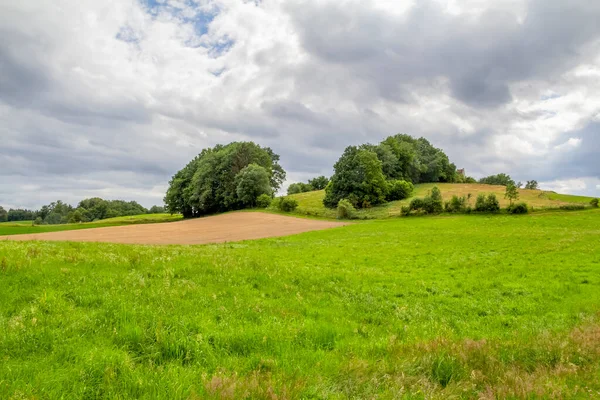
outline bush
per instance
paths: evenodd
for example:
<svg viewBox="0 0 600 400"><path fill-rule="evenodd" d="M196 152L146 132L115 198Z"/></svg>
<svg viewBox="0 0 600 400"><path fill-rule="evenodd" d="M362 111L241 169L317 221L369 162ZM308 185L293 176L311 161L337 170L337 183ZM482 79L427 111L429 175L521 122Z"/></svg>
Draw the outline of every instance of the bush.
<svg viewBox="0 0 600 400"><path fill-rule="evenodd" d="M496 213L500 211L500 204L495 194L491 193L492 194L489 194L486 200L486 208L487 212L494 213ZM524 204L526 203L521 203Z"/></svg>
<svg viewBox="0 0 600 400"><path fill-rule="evenodd" d="M412 209L408 206L402 206L401 209L401 215L406 216L408 216L410 214L411 210Z"/></svg>
<svg viewBox="0 0 600 400"><path fill-rule="evenodd" d="M402 200L408 198L413 193L414 187L412 183L402 180L393 180L387 182L388 188L386 199L390 201Z"/></svg>
<svg viewBox="0 0 600 400"><path fill-rule="evenodd" d="M260 208L268 208L272 201L272 197L267 194L262 194L257 198L256 203L257 207Z"/></svg>
<svg viewBox="0 0 600 400"><path fill-rule="evenodd" d="M466 212L467 206L467 197L463 196L464 197L459 197L455 195L454 195L450 201L446 202L445 207L446 212L455 213L459 213Z"/></svg>
<svg viewBox="0 0 600 400"><path fill-rule="evenodd" d="M356 210L350 201L346 199L343 199L339 201L337 208L337 218L340 219L355 219L356 217Z"/></svg>
<svg viewBox="0 0 600 400"><path fill-rule="evenodd" d="M529 212L527 204L523 202L519 203L517 203L507 208L507 211L512 214L526 214Z"/></svg>
<svg viewBox="0 0 600 400"><path fill-rule="evenodd" d="M418 210L420 210L424 208L424 200L419 198L416 198L412 200L409 206L409 211Z"/></svg>
<svg viewBox="0 0 600 400"><path fill-rule="evenodd" d="M427 214L435 214L443 212L443 204L442 200L441 193L437 187L433 187L431 194L422 199L418 198L413 199L410 203L408 213L404 214L407 215L412 211L422 211Z"/></svg>
<svg viewBox="0 0 600 400"><path fill-rule="evenodd" d="M33 224L36 225L42 225L43 223L43 221L41 217L37 217L34 221Z"/></svg>
<svg viewBox="0 0 600 400"><path fill-rule="evenodd" d="M590 203L593 208L597 208L599 207L600 199L596 198L594 199L592 199Z"/></svg>
<svg viewBox="0 0 600 400"><path fill-rule="evenodd" d="M479 194L476 201L475 210L477 212L481 212L496 213L500 211L500 205L498 200L495 194L492 193L487 196L483 194Z"/></svg>
<svg viewBox="0 0 600 400"><path fill-rule="evenodd" d="M294 199L293 199L286 197L280 197L277 205L279 210L286 212L291 212L295 210L298 206L298 202Z"/></svg>
<svg viewBox="0 0 600 400"><path fill-rule="evenodd" d="M433 197L428 196L423 199L424 204L423 209L427 214L437 214L443 212L443 207L442 202L434 199Z"/></svg>
<svg viewBox="0 0 600 400"><path fill-rule="evenodd" d="M485 212L486 210L486 196L482 193L477 196L475 207L475 211L480 212Z"/></svg>
<svg viewBox="0 0 600 400"><path fill-rule="evenodd" d="M443 201L441 192L437 186L434 186L430 194L424 198L424 209L426 213L431 214L439 213L443 212Z"/></svg>
<svg viewBox="0 0 600 400"><path fill-rule="evenodd" d="M579 210L583 210L585 209L585 205L581 204L570 204L566 205L561 205L559 208L563 210L574 211Z"/></svg>

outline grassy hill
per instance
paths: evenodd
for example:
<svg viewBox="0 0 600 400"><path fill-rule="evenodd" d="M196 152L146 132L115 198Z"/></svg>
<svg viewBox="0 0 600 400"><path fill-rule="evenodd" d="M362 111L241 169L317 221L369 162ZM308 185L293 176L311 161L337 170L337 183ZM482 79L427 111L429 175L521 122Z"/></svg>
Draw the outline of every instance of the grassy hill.
<svg viewBox="0 0 600 400"><path fill-rule="evenodd" d="M181 215L162 214L144 214L140 215L113 218L87 223L52 225L41 225L33 226L31 221L21 221L0 223L0 236L7 235L38 233L53 232L82 229L139 224L166 222L171 222L183 219Z"/></svg>
<svg viewBox="0 0 600 400"><path fill-rule="evenodd" d="M378 219L400 216L402 206L407 205L414 197L424 197L435 186L439 187L445 201L450 200L453 195L462 196L472 195L471 204L474 205L477 195L481 193L495 193L500 201L502 207L506 207L510 202L504 199L505 187L499 186L476 184L461 184L439 183L416 185L412 198L400 201L392 202L365 210L358 210L359 218ZM563 205L574 204L589 204L592 198L579 196L558 194L554 192L535 190L528 190L520 189L520 201L524 201L531 207L537 210L558 208ZM336 210L325 208L322 203L325 193L324 191L313 191L289 196L298 201L299 205L295 213L304 215L328 218L336 218Z"/></svg>
<svg viewBox="0 0 600 400"><path fill-rule="evenodd" d="M597 241L600 210L585 212L532 214L524 216L453 216L378 220L284 238L203 246L136 246L101 244L0 241L0 399L61 398L209 399L484 398L594 398L600 391L600 256Z"/></svg>

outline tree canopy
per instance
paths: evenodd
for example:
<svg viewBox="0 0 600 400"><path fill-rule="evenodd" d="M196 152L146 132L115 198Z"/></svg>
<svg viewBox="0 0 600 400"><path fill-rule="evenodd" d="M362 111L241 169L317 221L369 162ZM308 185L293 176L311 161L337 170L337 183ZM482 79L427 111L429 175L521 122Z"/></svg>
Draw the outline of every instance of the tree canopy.
<svg viewBox="0 0 600 400"><path fill-rule="evenodd" d="M377 154L378 158L382 161L382 169L387 179L401 179L416 184L420 183L441 182L455 182L457 178L456 165L450 162L448 156L440 149L434 147L427 139L423 138L416 139L408 135L402 134L398 134L387 138L378 145L365 145Z"/></svg>
<svg viewBox="0 0 600 400"><path fill-rule="evenodd" d="M175 174L171 180L164 200L167 210L172 213L181 213L186 217L194 217L219 212L240 209L254 205L257 197L267 191L271 195L278 190L285 179L286 173L279 164L279 155L275 154L270 148L264 148L252 142L234 142L227 145L218 145L212 148L205 149L181 170ZM249 184L250 180L261 185L259 190L252 191ZM269 181L265 184L264 175ZM246 170L252 163L254 166Z"/></svg>
<svg viewBox="0 0 600 400"><path fill-rule="evenodd" d="M403 187L410 188L409 184L413 184L433 182L456 182L458 178L456 166L450 162L448 156L441 150L435 147L425 138L416 139L408 135L399 134L387 138L377 145L366 144L359 147L349 146L334 167L335 172L326 189L326 196L323 203L328 207L335 207L340 199L347 199L356 207L379 204L385 201L387 196L389 201L395 199L398 195L388 196L388 192L399 184L386 183L386 181L401 181Z"/></svg>
<svg viewBox="0 0 600 400"><path fill-rule="evenodd" d="M332 208L337 207L340 200L345 199L349 200L352 205L359 208L380 204L386 201L387 185L382 169L382 163L378 158L376 153L364 147L349 146L345 150L343 154L334 167L334 174L325 190L327 191L323 202L325 206Z"/></svg>
<svg viewBox="0 0 600 400"><path fill-rule="evenodd" d="M479 183L483 184L494 185L508 186L511 185L516 186L515 182L509 175L504 173L500 173L500 174L488 176L489 177L480 178Z"/></svg>

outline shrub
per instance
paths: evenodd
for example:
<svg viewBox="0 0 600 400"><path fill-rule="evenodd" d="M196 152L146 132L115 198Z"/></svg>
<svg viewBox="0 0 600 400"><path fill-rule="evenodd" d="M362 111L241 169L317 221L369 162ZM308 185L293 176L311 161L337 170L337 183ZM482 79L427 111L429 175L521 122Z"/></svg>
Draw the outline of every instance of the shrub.
<svg viewBox="0 0 600 400"><path fill-rule="evenodd" d="M586 209L585 208L585 205L581 204L570 204L566 205L561 205L559 208L563 210L573 211Z"/></svg>
<svg viewBox="0 0 600 400"><path fill-rule="evenodd" d="M280 197L277 205L279 210L286 212L291 212L295 210L298 206L298 202L294 199L293 199L286 197Z"/></svg>
<svg viewBox="0 0 600 400"><path fill-rule="evenodd" d="M343 199L338 202L337 211L337 218L340 219L355 219L356 217L356 210L350 201L346 199Z"/></svg>
<svg viewBox="0 0 600 400"><path fill-rule="evenodd" d="M404 180L393 180L387 182L388 188L386 199L390 201L402 200L408 198L412 193L414 189L413 184Z"/></svg>
<svg viewBox="0 0 600 400"><path fill-rule="evenodd" d="M529 210L527 204L523 202L519 203L517 203L512 205L507 208L508 212L512 214L527 214Z"/></svg>
<svg viewBox="0 0 600 400"><path fill-rule="evenodd" d="M412 209L408 206L402 206L401 209L401 215L406 216L408 216L410 214L411 210Z"/></svg>
<svg viewBox="0 0 600 400"><path fill-rule="evenodd" d="M467 208L467 197L459 197L455 195L454 195L450 201L446 202L445 208L446 212L457 213L465 212Z"/></svg>
<svg viewBox="0 0 600 400"><path fill-rule="evenodd" d="M434 187L431 194L422 199L418 198L413 199L410 204L408 213L404 215L408 215L412 211L422 211L428 214L434 214L443 212L443 203L441 197L441 193L437 187Z"/></svg>
<svg viewBox="0 0 600 400"><path fill-rule="evenodd" d="M495 194L492 193L488 195L488 196L485 203L486 205L486 210L487 212L496 213L500 211L500 204Z"/></svg>
<svg viewBox="0 0 600 400"><path fill-rule="evenodd" d="M272 197L267 194L262 194L257 198L256 203L257 207L262 208L268 208L272 201Z"/></svg>
<svg viewBox="0 0 600 400"><path fill-rule="evenodd" d="M596 198L594 199L592 199L590 203L593 208L597 208L599 207L600 199Z"/></svg>
<svg viewBox="0 0 600 400"><path fill-rule="evenodd" d="M416 198L412 200L409 206L409 211L418 210L420 210L424 208L424 200L420 198Z"/></svg>
<svg viewBox="0 0 600 400"><path fill-rule="evenodd" d="M500 211L500 205L498 200L495 194L492 193L488 195L479 194L477 198L475 207L474 211L479 212L496 213Z"/></svg>
<svg viewBox="0 0 600 400"><path fill-rule="evenodd" d="M476 200L475 211L480 212L485 212L486 210L486 196L482 193L478 195Z"/></svg>
<svg viewBox="0 0 600 400"><path fill-rule="evenodd" d="M424 198L424 209L426 213L430 214L439 213L443 212L443 201L441 192L437 186L434 186L430 194Z"/></svg>
<svg viewBox="0 0 600 400"><path fill-rule="evenodd" d="M33 224L36 225L42 225L43 223L43 221L41 217L37 217L34 221Z"/></svg>

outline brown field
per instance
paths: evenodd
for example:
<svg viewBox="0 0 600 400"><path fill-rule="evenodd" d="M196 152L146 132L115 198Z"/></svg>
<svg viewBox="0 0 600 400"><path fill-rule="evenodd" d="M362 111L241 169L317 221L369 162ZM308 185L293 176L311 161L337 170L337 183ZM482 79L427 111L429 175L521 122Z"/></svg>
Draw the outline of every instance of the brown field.
<svg viewBox="0 0 600 400"><path fill-rule="evenodd" d="M81 230L6 236L0 236L0 240L28 241L32 240L51 241L99 242L134 244L198 244L217 243L283 236L342 226L346 224L338 222L303 219L272 214L251 212L240 212L176 222L100 228Z"/></svg>

